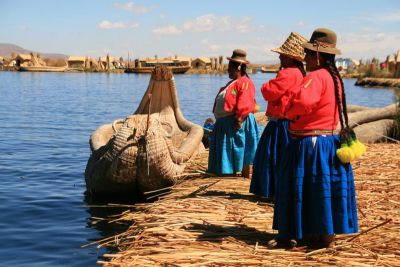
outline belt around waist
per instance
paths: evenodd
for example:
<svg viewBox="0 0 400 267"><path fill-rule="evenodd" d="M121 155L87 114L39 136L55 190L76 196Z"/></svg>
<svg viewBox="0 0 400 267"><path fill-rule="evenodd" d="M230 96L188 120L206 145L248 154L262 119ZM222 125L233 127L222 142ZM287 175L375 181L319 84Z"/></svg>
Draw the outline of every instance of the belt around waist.
<svg viewBox="0 0 400 267"><path fill-rule="evenodd" d="M287 120L287 118L283 117L269 116L267 114L268 121L274 121L283 120Z"/></svg>
<svg viewBox="0 0 400 267"><path fill-rule="evenodd" d="M321 130L317 129L309 130L296 130L288 129L289 133L295 136L309 136L326 135L334 135L335 133L335 131L333 130Z"/></svg>

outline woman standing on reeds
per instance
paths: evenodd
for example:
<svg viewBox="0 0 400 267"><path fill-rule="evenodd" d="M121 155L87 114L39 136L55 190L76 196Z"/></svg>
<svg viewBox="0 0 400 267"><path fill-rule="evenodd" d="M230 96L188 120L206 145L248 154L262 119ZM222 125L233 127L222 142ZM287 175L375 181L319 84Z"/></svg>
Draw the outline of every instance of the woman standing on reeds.
<svg viewBox="0 0 400 267"><path fill-rule="evenodd" d="M266 113L268 117L268 123L264 130L257 148L254 164L254 169L250 186L250 192L268 198L273 198L276 193L276 183L280 159L284 149L289 142L288 127L289 122L285 117L285 112L289 100L295 92L295 90L299 90L301 84L306 73L302 62L304 59L304 51L302 44L307 41L304 37L297 33L292 32L281 47L270 50L279 53L281 68L276 77L267 82L262 85L261 90L263 97L268 103L268 107Z"/></svg>
<svg viewBox="0 0 400 267"><path fill-rule="evenodd" d="M300 91L292 98L285 116L291 119L289 130L292 138L287 147L284 157L281 176L278 183L279 191L275 205L274 218L274 228L278 230L277 240L304 239L316 242L319 246L327 247L331 246L335 234L342 234L357 233L358 226L354 179L351 163L341 163L337 155L337 151L340 146L340 137L334 133L339 120L342 128L349 129L346 106L346 100L343 82L335 65L335 55L340 54L340 50L336 48L336 33L328 29L320 28L314 31L309 42L304 43L306 67L310 72L304 79ZM269 245L277 244L272 240Z"/></svg>
<svg viewBox="0 0 400 267"><path fill-rule="evenodd" d="M208 172L220 175L230 174L234 175L241 172L244 177L250 178L251 171L259 136L257 124L253 114L255 110L255 88L253 83L246 73L246 65L250 63L246 60L246 52L240 49L235 49L233 53L232 57L226 57L229 61L228 72L230 80L227 85L221 88L218 93L215 100L213 110L216 120L210 140L208 168Z"/></svg>

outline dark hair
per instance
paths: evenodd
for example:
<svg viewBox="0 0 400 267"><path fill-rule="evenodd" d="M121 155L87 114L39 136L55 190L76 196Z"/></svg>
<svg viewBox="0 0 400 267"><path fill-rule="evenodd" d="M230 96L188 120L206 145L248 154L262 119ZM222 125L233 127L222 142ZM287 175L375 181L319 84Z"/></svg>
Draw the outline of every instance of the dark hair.
<svg viewBox="0 0 400 267"><path fill-rule="evenodd" d="M249 77L246 71L247 67L247 65L245 64L234 61L230 60L232 61L229 61L230 65L231 63L232 65L237 70L240 65L240 70L241 76L245 76Z"/></svg>
<svg viewBox="0 0 400 267"><path fill-rule="evenodd" d="M327 70L330 74L333 80L335 89L335 96L338 109L340 122L341 126L341 129L348 128L349 128L348 119L346 99L344 84L339 72L335 64L335 55L331 54L321 53L320 54L324 60L321 66L323 68L327 69ZM342 97L340 98L338 81L339 81L342 89Z"/></svg>
<svg viewBox="0 0 400 267"><path fill-rule="evenodd" d="M295 64L301 72L303 75L303 77L306 76L306 69L305 71L304 65L301 61L295 60L294 59Z"/></svg>

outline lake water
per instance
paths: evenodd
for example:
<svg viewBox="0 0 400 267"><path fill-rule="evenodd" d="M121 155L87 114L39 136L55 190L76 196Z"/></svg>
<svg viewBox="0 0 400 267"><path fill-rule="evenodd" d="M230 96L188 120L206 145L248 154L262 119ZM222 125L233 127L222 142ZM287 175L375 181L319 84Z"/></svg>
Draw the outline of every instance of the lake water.
<svg viewBox="0 0 400 267"><path fill-rule="evenodd" d="M118 118L124 118L135 111L147 87L150 76L132 74L36 73L0 72L0 209L0 266L95 266L100 256L108 251L91 246L82 248L81 246L123 230L112 227L105 222L94 223L93 217L102 217L123 211L109 208L91 207L87 204L101 204L85 199L84 171L90 152L88 142L90 134L100 125L109 123ZM211 109L216 91L228 81L227 76L201 75L180 75L175 77L182 110L187 119L202 125L205 119L211 115ZM394 103L394 92L390 89L366 89L354 86L355 80L344 80L349 104L379 107ZM258 73L251 76L257 87L275 75ZM267 107L258 90L257 99L263 111Z"/></svg>

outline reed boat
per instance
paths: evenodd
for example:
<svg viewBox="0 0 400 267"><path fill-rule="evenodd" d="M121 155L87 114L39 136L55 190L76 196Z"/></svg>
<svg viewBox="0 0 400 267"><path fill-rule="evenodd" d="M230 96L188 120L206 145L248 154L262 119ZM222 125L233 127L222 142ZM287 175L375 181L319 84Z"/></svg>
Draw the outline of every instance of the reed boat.
<svg viewBox="0 0 400 267"><path fill-rule="evenodd" d="M279 69L272 68L268 68L264 66L262 66L260 70L262 73L275 73L279 71Z"/></svg>
<svg viewBox="0 0 400 267"><path fill-rule="evenodd" d="M38 72L63 72L67 70L67 66L60 67L42 66L20 66L19 69L19 71L23 71Z"/></svg>
<svg viewBox="0 0 400 267"><path fill-rule="evenodd" d="M125 73L151 73L155 66L150 66L152 67L143 67L129 68L125 69ZM165 66L170 69L171 69L172 72L176 74L182 74L188 71L191 67L192 66Z"/></svg>
<svg viewBox="0 0 400 267"><path fill-rule="evenodd" d="M165 66L154 66L148 87L135 113L126 117L101 126L92 133L90 140L91 155L86 166L85 177L87 192L93 195L125 195L156 190L170 186L176 182L179 175L183 173L187 163L199 152L204 149L202 142L203 128L185 119L180 109L175 82L171 69Z"/></svg>
<svg viewBox="0 0 400 267"><path fill-rule="evenodd" d="M180 74L184 73L190 69L191 67L189 63L183 62L179 60L171 59L136 59L135 62L135 66L130 68L128 67L125 71L125 73L151 73L155 67L156 66L163 66L167 67L172 70L172 72L176 74Z"/></svg>

